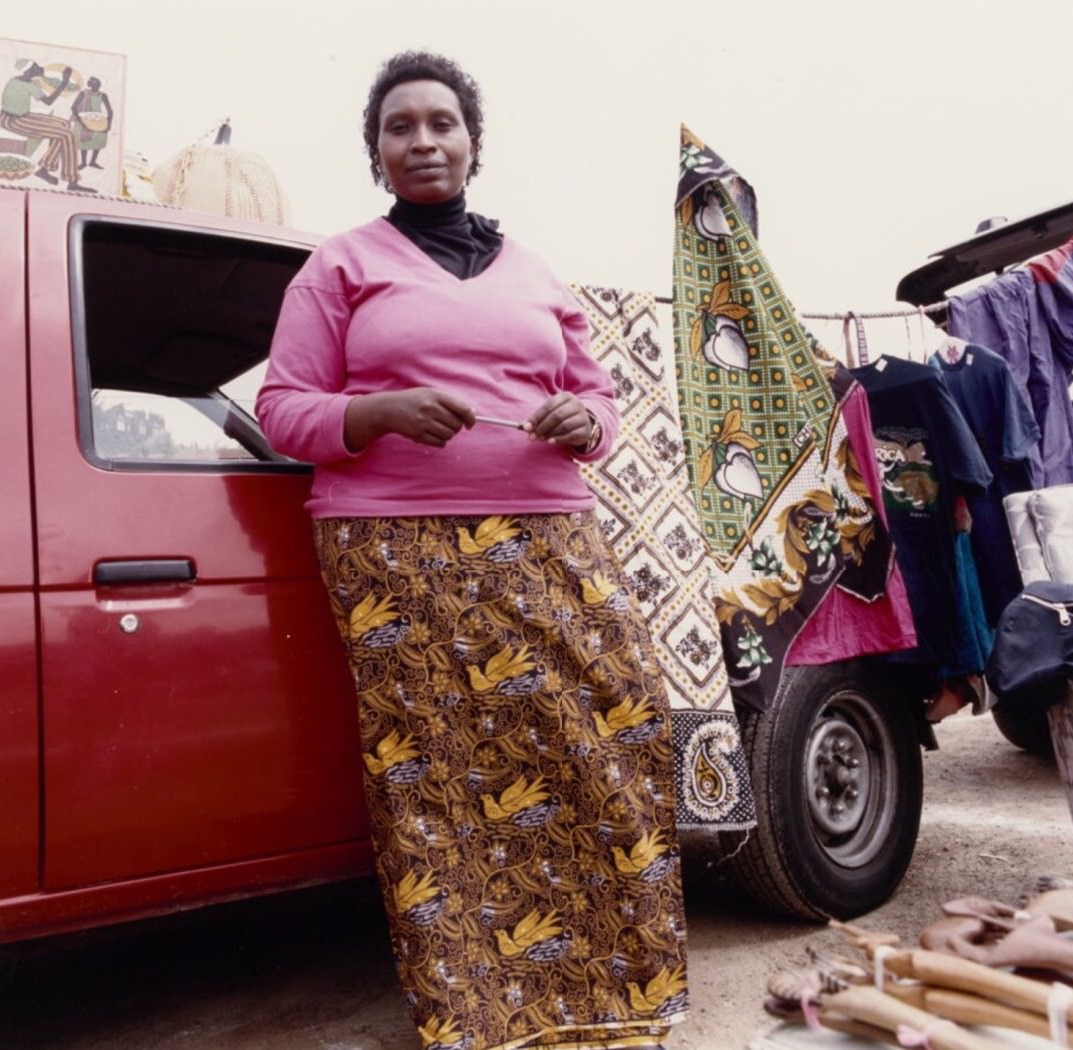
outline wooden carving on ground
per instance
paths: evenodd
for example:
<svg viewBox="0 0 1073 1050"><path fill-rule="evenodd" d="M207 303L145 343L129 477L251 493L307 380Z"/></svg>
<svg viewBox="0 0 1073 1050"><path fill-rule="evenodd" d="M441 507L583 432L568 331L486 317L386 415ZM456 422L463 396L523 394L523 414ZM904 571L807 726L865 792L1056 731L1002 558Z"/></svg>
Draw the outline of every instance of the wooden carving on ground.
<svg viewBox="0 0 1073 1050"><path fill-rule="evenodd" d="M898 937L831 920L831 928L840 931L858 958L811 950L808 965L775 973L768 982L766 1008L776 1016L897 1046L925 1046L935 1050L993 1050L1002 1045L994 1029L1010 1029L1067 1047L1073 1032L1073 944L1063 935L1073 928L1073 885L1047 885L1019 905L969 896L942 905L943 916L920 932L921 948L899 947Z"/></svg>

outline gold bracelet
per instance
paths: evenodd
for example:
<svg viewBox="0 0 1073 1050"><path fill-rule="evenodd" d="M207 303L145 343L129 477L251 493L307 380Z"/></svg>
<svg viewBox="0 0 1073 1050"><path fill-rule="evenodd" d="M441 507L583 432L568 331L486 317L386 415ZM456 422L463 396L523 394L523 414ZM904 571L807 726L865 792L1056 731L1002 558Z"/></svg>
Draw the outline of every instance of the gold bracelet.
<svg viewBox="0 0 1073 1050"><path fill-rule="evenodd" d="M592 424L589 437L585 444L581 449L581 454L587 454L592 452L599 444L602 438L602 427L598 419L589 412L589 416Z"/></svg>

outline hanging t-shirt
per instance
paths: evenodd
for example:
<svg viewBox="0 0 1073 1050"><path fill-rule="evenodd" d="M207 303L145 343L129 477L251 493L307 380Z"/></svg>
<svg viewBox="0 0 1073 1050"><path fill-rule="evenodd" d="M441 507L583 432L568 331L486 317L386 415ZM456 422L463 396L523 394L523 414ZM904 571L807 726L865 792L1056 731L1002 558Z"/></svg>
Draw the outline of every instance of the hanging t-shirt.
<svg viewBox="0 0 1073 1050"><path fill-rule="evenodd" d="M958 614L961 627L960 660L955 668L940 667L940 676L944 678L963 676L981 671L985 668L993 646L995 634L987 620L969 533L961 531L955 531L955 563L959 589L958 598ZM972 672L964 671L968 667L975 668Z"/></svg>
<svg viewBox="0 0 1073 1050"><path fill-rule="evenodd" d="M1016 383L1008 363L992 350L969 343L957 360L951 361L940 352L932 355L928 362L942 373L945 383L964 416L994 477L986 494L967 497L972 520L971 542L988 623L994 628L1003 609L1021 590L1021 578L1002 501L1007 494L1033 489L1031 457L1040 440L1040 430L1023 389Z"/></svg>
<svg viewBox="0 0 1073 1050"><path fill-rule="evenodd" d="M955 547L954 502L957 495L982 494L991 482L991 473L968 424L936 369L885 355L873 364L852 370L867 392L886 511L899 565L905 579L918 638L917 649L887 657L940 666L946 675L966 674L981 670L975 636L958 611L965 589L958 577Z"/></svg>

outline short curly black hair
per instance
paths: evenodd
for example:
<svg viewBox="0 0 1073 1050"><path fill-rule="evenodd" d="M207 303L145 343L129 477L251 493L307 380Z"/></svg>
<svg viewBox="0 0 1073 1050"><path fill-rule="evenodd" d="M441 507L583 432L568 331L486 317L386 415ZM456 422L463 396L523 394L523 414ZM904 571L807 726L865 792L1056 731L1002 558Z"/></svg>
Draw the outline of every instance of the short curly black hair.
<svg viewBox="0 0 1073 1050"><path fill-rule="evenodd" d="M417 80L436 80L450 88L457 96L464 121L473 143L472 157L467 180L479 171L483 123L482 96L477 82L453 61L438 54L422 51L406 51L394 55L383 64L371 87L363 114L364 124L364 139L374 183L379 184L385 181L379 162L378 149L380 117L383 100L392 89L401 84Z"/></svg>

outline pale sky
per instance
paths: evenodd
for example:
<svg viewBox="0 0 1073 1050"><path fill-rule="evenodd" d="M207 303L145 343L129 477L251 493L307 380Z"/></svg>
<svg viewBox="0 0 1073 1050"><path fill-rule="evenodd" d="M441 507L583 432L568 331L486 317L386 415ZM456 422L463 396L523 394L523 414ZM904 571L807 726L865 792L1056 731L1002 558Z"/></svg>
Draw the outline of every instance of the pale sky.
<svg viewBox="0 0 1073 1050"><path fill-rule="evenodd" d="M426 47L457 59L483 86L486 112L484 169L467 190L470 208L500 220L504 230L544 255L563 279L669 294L679 124L684 123L751 181L759 198L761 244L789 296L802 312L893 309L897 280L937 250L971 235L978 221L994 214L1018 218L1073 199L1073 124L1068 107L1072 0L584 0L325 0L304 4L289 0L55 0L6 6L0 35L127 55L125 144L159 165L229 115L234 125L232 144L262 154L282 181L297 228L328 234L382 214L390 201L371 182L359 132L365 94L380 63L397 50Z"/></svg>

